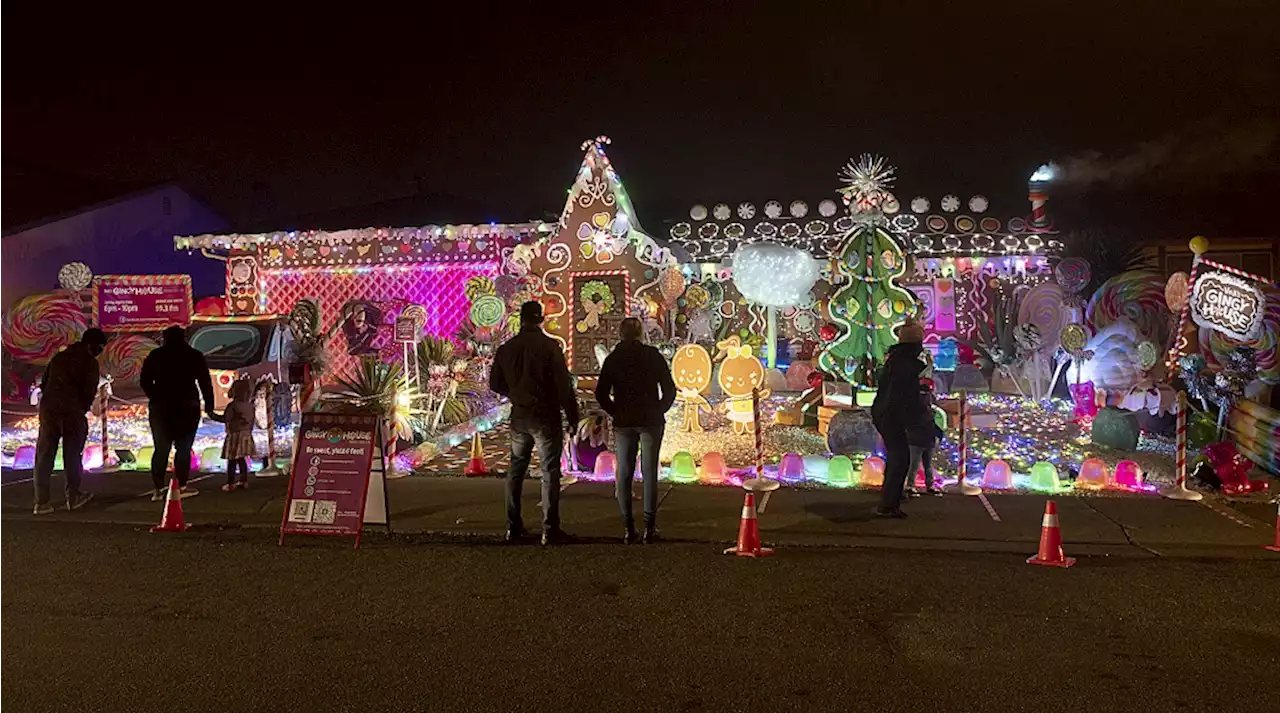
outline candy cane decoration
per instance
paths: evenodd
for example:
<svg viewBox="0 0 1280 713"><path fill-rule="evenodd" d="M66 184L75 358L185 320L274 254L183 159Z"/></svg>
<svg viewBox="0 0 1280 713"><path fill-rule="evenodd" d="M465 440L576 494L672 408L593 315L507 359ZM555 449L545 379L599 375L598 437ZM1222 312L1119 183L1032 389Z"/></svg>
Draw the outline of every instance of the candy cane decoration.
<svg viewBox="0 0 1280 713"><path fill-rule="evenodd" d="M1176 438L1176 479L1175 488L1185 488L1186 481L1187 413L1187 402L1185 392L1179 391L1177 395Z"/></svg>
<svg viewBox="0 0 1280 713"><path fill-rule="evenodd" d="M1189 343L1185 335L1185 328L1190 309L1190 300L1188 295L1180 310L1174 348L1167 357L1166 362L1167 373L1172 374L1176 373L1178 362L1185 353ZM1193 257L1192 266L1188 279L1188 290L1193 289L1202 259L1198 251Z"/></svg>
<svg viewBox="0 0 1280 713"><path fill-rule="evenodd" d="M764 452L762 436L762 429L759 404L759 388L753 388L752 393L752 404L754 423L755 449L755 470L757 479L763 478L764 458Z"/></svg>
<svg viewBox="0 0 1280 713"><path fill-rule="evenodd" d="M1241 277L1266 284L1276 285L1276 283L1264 276L1248 272L1240 269L1203 258L1200 258L1200 263L1219 270ZM1193 280L1189 280L1189 284L1193 284Z"/></svg>
<svg viewBox="0 0 1280 713"><path fill-rule="evenodd" d="M967 436L968 410L967 391L960 391L960 415L958 451L959 455L958 478L957 488L963 489L966 480L967 468L968 440Z"/></svg>

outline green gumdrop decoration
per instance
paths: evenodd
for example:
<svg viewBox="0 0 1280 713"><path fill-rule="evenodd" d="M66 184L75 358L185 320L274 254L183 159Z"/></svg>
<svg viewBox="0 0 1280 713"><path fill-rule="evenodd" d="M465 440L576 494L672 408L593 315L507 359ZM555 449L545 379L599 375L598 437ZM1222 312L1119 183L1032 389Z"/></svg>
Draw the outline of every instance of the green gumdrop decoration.
<svg viewBox="0 0 1280 713"><path fill-rule="evenodd" d="M1055 492L1060 489L1060 485L1056 468L1052 463L1042 461L1034 464L1031 469L1030 474L1030 487L1035 490L1043 492Z"/></svg>
<svg viewBox="0 0 1280 713"><path fill-rule="evenodd" d="M848 456L842 455L836 455L831 458L828 465L828 484L835 486L845 486L852 485L854 481L854 470L852 462Z"/></svg>
<svg viewBox="0 0 1280 713"><path fill-rule="evenodd" d="M695 460L692 454L686 451L682 451L675 454L672 459L671 472L670 479L675 482L686 483L696 482L697 478L697 469Z"/></svg>

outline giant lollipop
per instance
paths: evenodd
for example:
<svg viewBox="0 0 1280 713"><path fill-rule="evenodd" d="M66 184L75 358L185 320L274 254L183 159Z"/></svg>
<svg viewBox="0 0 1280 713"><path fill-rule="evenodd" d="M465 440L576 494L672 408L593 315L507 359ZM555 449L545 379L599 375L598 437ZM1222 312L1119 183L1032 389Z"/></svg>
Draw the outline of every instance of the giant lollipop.
<svg viewBox="0 0 1280 713"><path fill-rule="evenodd" d="M1057 340L1065 321L1064 292L1060 285L1050 282L1044 282L1030 289L1023 298L1019 306L1018 325L1032 324L1037 328L1044 341L1044 346L1051 348L1057 347Z"/></svg>
<svg viewBox="0 0 1280 713"><path fill-rule="evenodd" d="M1187 273L1179 271L1171 275L1166 284L1164 293L1167 306L1172 313L1176 314L1180 313L1186 303L1188 297L1189 277Z"/></svg>
<svg viewBox="0 0 1280 713"><path fill-rule="evenodd" d="M115 379L116 383L132 385L136 384L140 375L142 364L147 355L159 345L151 339L137 334L117 335L108 342L101 357L102 371Z"/></svg>
<svg viewBox="0 0 1280 713"><path fill-rule="evenodd" d="M3 344L16 359L39 366L46 364L60 349L75 342L87 327L85 315L75 300L59 293L34 294L23 298L15 304L5 316L3 322Z"/></svg>
<svg viewBox="0 0 1280 713"><path fill-rule="evenodd" d="M1096 334L1122 318L1133 323L1146 338L1158 344L1165 344L1169 329L1169 313L1165 301L1165 279L1157 273L1146 271L1129 271L1113 277L1100 286L1088 303L1086 321Z"/></svg>
<svg viewBox="0 0 1280 713"><path fill-rule="evenodd" d="M1076 257L1068 257L1059 262L1054 271L1057 282L1062 288L1065 293L1072 296L1077 295L1087 286L1091 278L1091 269L1089 264L1086 260Z"/></svg>
<svg viewBox="0 0 1280 713"><path fill-rule="evenodd" d="M669 266L662 272L659 285L660 290L664 300L668 306L674 305L679 297L684 293L686 286L684 275L679 267L675 266Z"/></svg>
<svg viewBox="0 0 1280 713"><path fill-rule="evenodd" d="M88 266L81 262L72 262L64 265L59 269L58 277L60 285L65 289L74 293L79 293L88 287L92 280L92 272Z"/></svg>

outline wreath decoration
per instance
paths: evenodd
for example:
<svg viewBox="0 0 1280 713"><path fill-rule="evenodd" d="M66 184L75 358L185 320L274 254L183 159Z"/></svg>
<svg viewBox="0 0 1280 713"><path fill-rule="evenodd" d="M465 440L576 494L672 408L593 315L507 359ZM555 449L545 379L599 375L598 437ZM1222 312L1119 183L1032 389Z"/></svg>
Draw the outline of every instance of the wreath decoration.
<svg viewBox="0 0 1280 713"><path fill-rule="evenodd" d="M605 282L598 280L592 280L583 285L580 292L583 308L586 314L585 318L578 323L577 327L580 332L598 328L600 316L611 312L615 305L615 297L611 289Z"/></svg>

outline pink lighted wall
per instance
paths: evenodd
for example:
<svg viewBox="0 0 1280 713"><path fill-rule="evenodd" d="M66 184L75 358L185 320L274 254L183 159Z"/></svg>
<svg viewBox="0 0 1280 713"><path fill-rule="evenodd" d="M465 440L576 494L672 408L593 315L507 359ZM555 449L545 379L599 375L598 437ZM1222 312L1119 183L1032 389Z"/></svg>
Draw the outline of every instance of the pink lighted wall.
<svg viewBox="0 0 1280 713"><path fill-rule="evenodd" d="M320 304L323 324L327 328L338 318L344 304L351 300L365 300L376 303L397 300L424 305L427 315L425 332L434 335L452 337L468 314L470 304L464 290L466 281L477 274L493 277L497 274L497 262L482 262L440 265L406 265L334 269L315 268L264 270L259 277L259 289L265 300L260 306L261 312L287 314L298 300L305 298L317 299ZM355 359L346 355L344 335L339 331L332 340L334 365L340 372L354 363ZM393 323L394 315L386 315L384 319Z"/></svg>

